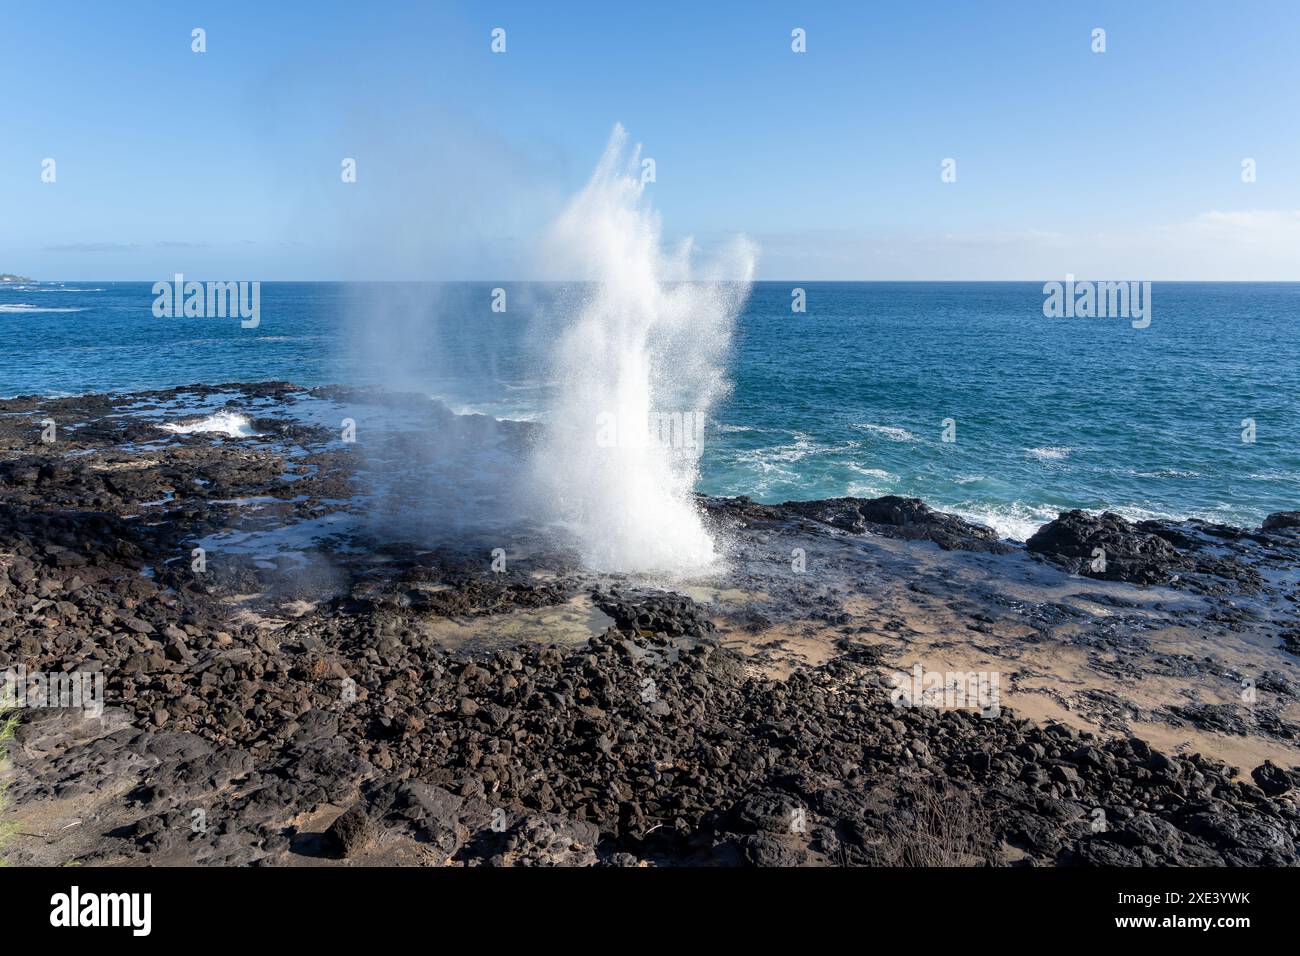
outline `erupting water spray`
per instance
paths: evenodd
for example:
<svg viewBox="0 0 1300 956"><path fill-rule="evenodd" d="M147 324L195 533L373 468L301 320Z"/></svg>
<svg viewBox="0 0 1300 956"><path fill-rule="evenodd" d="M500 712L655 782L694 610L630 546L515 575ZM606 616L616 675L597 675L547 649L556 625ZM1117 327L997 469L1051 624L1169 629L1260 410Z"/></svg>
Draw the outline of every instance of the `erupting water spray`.
<svg viewBox="0 0 1300 956"><path fill-rule="evenodd" d="M532 468L540 500L574 537L586 563L597 570L687 573L709 568L718 554L691 495L697 476L705 416L728 388L724 367L732 325L747 296L754 269L754 248L742 237L706 271L693 273L689 239L672 252L661 248L660 223L644 196L639 147L629 151L625 131L617 125L590 181L552 226L546 246L551 267L585 280L573 321L556 341L551 355L552 375L558 388Z"/></svg>

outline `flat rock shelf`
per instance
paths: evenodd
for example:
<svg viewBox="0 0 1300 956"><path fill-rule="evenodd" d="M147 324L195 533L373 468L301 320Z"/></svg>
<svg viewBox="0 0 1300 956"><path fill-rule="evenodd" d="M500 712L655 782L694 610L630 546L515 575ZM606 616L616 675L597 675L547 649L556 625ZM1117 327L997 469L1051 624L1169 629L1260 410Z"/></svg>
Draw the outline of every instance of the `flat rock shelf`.
<svg viewBox="0 0 1300 956"><path fill-rule="evenodd" d="M772 504L700 496L697 502L725 555L715 570L686 581L591 573L548 527L474 528L439 540L420 520L460 486L438 473L430 433L506 456L526 456L532 425L457 415L420 396L274 383L193 386L156 392L0 400L0 671L103 674L104 709L23 706L3 779L15 833L0 851L11 864L412 865L1294 865L1299 858L1300 712L1300 514L1281 511L1255 530L1067 512L1021 546L912 498L840 499ZM900 694L937 674L944 689L977 675L987 699ZM346 417L359 424L352 442L337 427Z"/></svg>

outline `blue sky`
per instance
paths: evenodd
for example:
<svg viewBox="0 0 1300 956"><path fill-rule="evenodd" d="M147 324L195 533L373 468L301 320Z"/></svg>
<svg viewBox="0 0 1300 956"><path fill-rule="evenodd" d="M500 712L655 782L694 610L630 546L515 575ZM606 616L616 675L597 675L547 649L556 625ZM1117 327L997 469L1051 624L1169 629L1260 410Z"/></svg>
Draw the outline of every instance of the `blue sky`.
<svg viewBox="0 0 1300 956"><path fill-rule="evenodd" d="M0 82L8 93L0 130L0 269L50 279L157 279L181 271L196 278L325 279L528 278L538 234L589 175L615 122L621 122L658 165L652 197L670 237L694 235L704 248L742 232L759 244L759 279L1036 279L1063 275L1163 279L1300 279L1299 5L1292 2L992 3L288 3L8 2L0 34ZM356 184L339 180L344 156L358 160ZM507 53L490 52L492 28L506 29ZM807 30L807 53L791 52L790 30ZM193 27L207 30L207 53L191 52ZM957 182L941 182L940 163L955 158ZM1090 50L1094 27L1106 29L1106 53ZM1257 161L1257 182L1240 180L1244 158ZM41 182L43 159L55 159L57 182Z"/></svg>

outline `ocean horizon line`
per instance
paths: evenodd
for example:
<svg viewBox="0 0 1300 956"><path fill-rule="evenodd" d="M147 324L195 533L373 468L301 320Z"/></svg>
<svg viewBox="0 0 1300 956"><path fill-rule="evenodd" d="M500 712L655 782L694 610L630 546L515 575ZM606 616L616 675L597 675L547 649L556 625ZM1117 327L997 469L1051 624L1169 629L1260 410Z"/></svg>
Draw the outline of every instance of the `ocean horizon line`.
<svg viewBox="0 0 1300 956"><path fill-rule="evenodd" d="M282 284L307 283L327 285L431 285L507 283L511 284L554 285L597 284L599 280L584 279L494 278L343 279L291 278L257 279L258 282ZM1037 284L1050 281L1060 281L1061 275L1030 278L1008 279L858 279L836 278L784 278L751 280L750 285L786 285L793 283L872 285L994 285ZM1145 278L1120 280L1117 276L1102 277L1087 273L1075 273L1071 276L1077 281L1148 281L1155 285L1298 285L1300 279L1182 279ZM109 278L85 276L51 278L30 278L31 283L42 284L76 282L81 283L148 284L163 280L155 276L148 278ZM701 284L714 281L744 282L738 279L680 281L691 284ZM20 288L26 284L5 282L0 288ZM208 273L191 273L189 278Z"/></svg>

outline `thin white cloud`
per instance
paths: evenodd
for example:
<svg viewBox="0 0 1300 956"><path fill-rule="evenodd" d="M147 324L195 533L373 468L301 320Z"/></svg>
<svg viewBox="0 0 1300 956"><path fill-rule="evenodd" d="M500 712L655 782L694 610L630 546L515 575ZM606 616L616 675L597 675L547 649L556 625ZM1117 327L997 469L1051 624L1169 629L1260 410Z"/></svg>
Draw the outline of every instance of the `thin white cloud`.
<svg viewBox="0 0 1300 956"><path fill-rule="evenodd" d="M1180 223L1080 233L1036 229L938 233L818 231L761 236L760 279L1041 280L1072 273L1078 277L1197 281L1300 281L1300 210L1207 211Z"/></svg>

